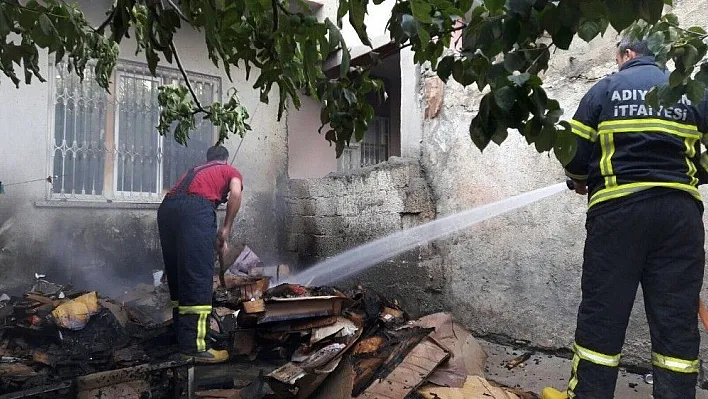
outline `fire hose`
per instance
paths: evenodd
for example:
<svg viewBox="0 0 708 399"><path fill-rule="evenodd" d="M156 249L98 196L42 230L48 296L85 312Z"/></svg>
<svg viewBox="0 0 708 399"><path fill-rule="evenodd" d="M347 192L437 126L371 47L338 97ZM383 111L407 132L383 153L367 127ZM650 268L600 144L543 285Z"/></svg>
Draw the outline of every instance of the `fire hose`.
<svg viewBox="0 0 708 399"><path fill-rule="evenodd" d="M703 301L699 296L698 300L699 304L698 316L701 321L706 332L708 332L708 309ZM573 179L567 179L566 184L569 190L575 190L575 185Z"/></svg>

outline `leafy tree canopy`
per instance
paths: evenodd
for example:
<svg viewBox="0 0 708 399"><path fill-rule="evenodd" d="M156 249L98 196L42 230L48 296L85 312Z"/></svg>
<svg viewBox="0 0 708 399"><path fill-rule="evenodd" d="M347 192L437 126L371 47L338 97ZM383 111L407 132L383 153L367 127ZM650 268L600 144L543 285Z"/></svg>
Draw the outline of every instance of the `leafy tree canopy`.
<svg viewBox="0 0 708 399"><path fill-rule="evenodd" d="M91 25L77 5L61 0L0 0L0 69L16 86L37 79L44 82L39 65L39 49L55 54L57 62L64 60L80 78L87 66L94 69L96 82L107 90L122 40L133 37L153 74L159 62L176 63L184 73L174 41L176 31L195 28L203 35L210 59L230 77L234 68L243 68L263 102L268 102L270 92L277 85L280 119L289 100L299 108L301 95L308 95L322 102L321 123L329 127L324 138L335 145L338 157L351 140L361 140L374 111L364 98L371 92L384 95L382 82L370 76L370 68L390 54L374 54L371 65L352 65L349 50L341 34L342 21L347 19L365 45L371 44L366 32L365 17L369 3L380 4L384 0L341 0L335 20L317 21L304 0L116 0L99 26ZM411 47L417 63L429 63L443 81L454 80L465 86L475 83L484 94L479 111L470 121L470 137L481 151L491 142L502 144L509 128L518 130L540 153L552 150L561 162L567 162L575 151L569 124L563 120L559 102L546 96L539 73L545 71L556 49L567 50L576 37L588 41L605 33L610 25L617 31L626 30L637 36L646 37L661 63L672 61L675 67L668 85L653 89L647 100L652 106L676 102L684 93L692 101L700 101L708 84L708 63L699 64L708 51L706 31L699 27L682 28L675 14L663 14L664 6L673 4L671 0L396 0L387 29L398 48ZM160 134L172 134L177 141L185 145L198 117L209 119L219 129L219 142L234 134L243 135L250 129L247 110L242 106L235 91L230 91L225 101L201 105L184 74L186 84L160 87L159 102L162 108L158 130ZM335 78L325 75L322 64L336 51L342 56L339 74ZM449 55L452 32L460 30L462 38L462 50Z"/></svg>

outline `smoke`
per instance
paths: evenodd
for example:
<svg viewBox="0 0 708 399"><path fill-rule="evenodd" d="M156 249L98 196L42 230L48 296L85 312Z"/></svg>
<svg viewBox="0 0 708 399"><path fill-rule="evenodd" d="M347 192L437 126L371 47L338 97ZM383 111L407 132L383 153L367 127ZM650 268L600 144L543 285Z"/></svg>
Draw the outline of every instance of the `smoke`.
<svg viewBox="0 0 708 399"><path fill-rule="evenodd" d="M162 259L159 249L156 226L150 229L150 220L154 220L154 215L139 214L135 211L96 211L85 209L38 209L30 205L4 203L0 210L0 292L18 294L30 288L34 282L35 273L46 275L46 280L60 284L71 284L75 289L96 291L103 296L117 297L141 283L152 284L152 270L162 269Z"/></svg>
<svg viewBox="0 0 708 399"><path fill-rule="evenodd" d="M131 289L140 283L150 283L153 265L147 266L145 271L137 270L130 270L132 265L127 264L124 259L103 253L98 248L100 243L86 243L79 239L72 239L72 233L66 229L54 229L55 238L47 249L46 275L49 280L61 284L70 284L76 289L97 291L102 296L116 297ZM139 248L125 248L127 257L138 252ZM113 245L120 246L119 242L112 243L103 241L103 245L110 247Z"/></svg>

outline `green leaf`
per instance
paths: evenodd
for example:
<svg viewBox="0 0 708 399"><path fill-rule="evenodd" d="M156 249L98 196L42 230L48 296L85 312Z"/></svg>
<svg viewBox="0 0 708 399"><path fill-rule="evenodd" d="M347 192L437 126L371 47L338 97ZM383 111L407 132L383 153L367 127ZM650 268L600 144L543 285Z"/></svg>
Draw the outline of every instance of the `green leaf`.
<svg viewBox="0 0 708 399"><path fill-rule="evenodd" d="M0 5L0 36L3 36L9 33L10 33L10 27L8 22L6 18L5 19L4 10L3 12L4 7Z"/></svg>
<svg viewBox="0 0 708 399"><path fill-rule="evenodd" d="M505 0L484 0L484 4L486 8L490 11L494 13L501 10L504 6Z"/></svg>
<svg viewBox="0 0 708 399"><path fill-rule="evenodd" d="M511 18L504 22L503 35L503 41L504 47L507 51L513 48L514 44L519 40L519 36L521 31L521 27L520 23L517 18Z"/></svg>
<svg viewBox="0 0 708 399"><path fill-rule="evenodd" d="M417 33L418 33L418 37L422 45L425 46L431 41L430 33L425 29L419 29Z"/></svg>
<svg viewBox="0 0 708 399"><path fill-rule="evenodd" d="M39 17L39 25L42 31L45 35L50 35L54 34L55 30L54 26L52 22L46 14L40 14Z"/></svg>
<svg viewBox="0 0 708 399"><path fill-rule="evenodd" d="M700 81L696 80L690 80L687 85L686 90L686 94L690 101L694 103L698 103L702 101L705 97L706 93L706 84Z"/></svg>
<svg viewBox="0 0 708 399"><path fill-rule="evenodd" d="M411 4L411 8L413 16L419 22L428 24L432 23L432 19L430 14L432 10L430 3L426 0L410 0Z"/></svg>
<svg viewBox="0 0 708 399"><path fill-rule="evenodd" d="M556 128L552 125L546 125L541 131L534 141L537 152L545 152L550 150L553 148L556 134Z"/></svg>
<svg viewBox="0 0 708 399"><path fill-rule="evenodd" d="M679 70L674 70L670 75L669 80L669 84L671 87L675 87L680 86L683 84L685 77Z"/></svg>
<svg viewBox="0 0 708 399"><path fill-rule="evenodd" d="M496 132L491 136L491 141L498 145L500 145L505 141L508 136L508 129L501 127L496 130Z"/></svg>
<svg viewBox="0 0 708 399"><path fill-rule="evenodd" d="M451 55L449 56L443 57L440 61L437 66L437 71L439 78L446 82L447 82L450 76L452 75L455 64L455 57Z"/></svg>
<svg viewBox="0 0 708 399"><path fill-rule="evenodd" d="M571 131L570 125L565 122L560 122L564 125L565 129L557 130L553 150L554 150L554 154L563 167L572 161L575 156L577 149L577 137L569 132Z"/></svg>
<svg viewBox="0 0 708 399"><path fill-rule="evenodd" d="M473 4L473 0L459 0L458 3L458 5L459 9L465 13L468 12L471 8Z"/></svg>
<svg viewBox="0 0 708 399"><path fill-rule="evenodd" d="M564 26L562 27L554 34L552 36L553 41L558 48L565 50L569 49L571 43L575 34L571 29Z"/></svg>
<svg viewBox="0 0 708 399"><path fill-rule="evenodd" d="M458 60L454 63L452 75L455 80L463 86L467 86L475 82L477 75L471 67L469 63L462 60Z"/></svg>
<svg viewBox="0 0 708 399"><path fill-rule="evenodd" d="M666 84L658 87L658 92L657 94L661 104L667 105L671 106L677 103L682 95L683 87L679 87L673 88Z"/></svg>
<svg viewBox="0 0 708 399"><path fill-rule="evenodd" d="M530 73L522 73L518 75L512 75L508 77L508 80L512 82L516 85L520 87L522 86L530 79L531 75Z"/></svg>
<svg viewBox="0 0 708 399"><path fill-rule="evenodd" d="M471 122L469 130L470 136L472 140L476 147L482 151L487 147L489 143L491 138L486 135L482 127L481 122L479 115L478 115Z"/></svg>
<svg viewBox="0 0 708 399"><path fill-rule="evenodd" d="M578 28L578 36L585 41L589 42L596 37L601 33L601 26L598 22L591 20L584 20Z"/></svg>
<svg viewBox="0 0 708 399"><path fill-rule="evenodd" d="M639 16L640 17L649 23L652 24L656 23L661 17L664 8L664 4L663 0L635 0L636 9Z"/></svg>
<svg viewBox="0 0 708 399"><path fill-rule="evenodd" d="M698 53L697 49L690 44L686 46L686 51L683 57L683 65L687 70L693 67L698 61Z"/></svg>
<svg viewBox="0 0 708 399"><path fill-rule="evenodd" d="M664 32L658 31L653 33L647 37L647 43L649 48L652 52L656 54L660 53L661 49L664 47L665 37Z"/></svg>
<svg viewBox="0 0 708 399"><path fill-rule="evenodd" d="M560 14L558 8L551 4L543 13L541 23L541 27L546 30L549 34L553 35L559 30L561 26L558 22Z"/></svg>
<svg viewBox="0 0 708 399"><path fill-rule="evenodd" d="M579 5L581 12L586 19L593 20L603 18L607 16L607 9L604 3L600 0L582 0Z"/></svg>
<svg viewBox="0 0 708 399"><path fill-rule="evenodd" d="M350 23L353 27L362 43L367 46L371 47L371 43L368 37L366 30L365 20L366 10L366 6L364 2L355 0L349 0L349 19Z"/></svg>
<svg viewBox="0 0 708 399"><path fill-rule="evenodd" d="M344 16L349 12L349 3L353 0L341 0L343 1L339 1L337 16L338 25L341 26L339 23ZM258 1L254 1L253 3L258 3Z"/></svg>
<svg viewBox="0 0 708 399"><path fill-rule="evenodd" d="M523 130L523 134L527 141L530 145L540 133L543 127L538 118L532 118L525 123Z"/></svg>
<svg viewBox="0 0 708 399"><path fill-rule="evenodd" d="M658 109L659 107L658 87L652 87L654 88L650 89L645 98L646 103L653 108Z"/></svg>
<svg viewBox="0 0 708 399"><path fill-rule="evenodd" d="M696 33L697 34L703 36L707 34L705 30L702 28L698 26L693 26L686 29L690 32Z"/></svg>
<svg viewBox="0 0 708 399"><path fill-rule="evenodd" d="M679 25L679 20L677 16L676 15L672 13L667 13L669 14L664 15L664 19L668 22L673 25Z"/></svg>
<svg viewBox="0 0 708 399"><path fill-rule="evenodd" d="M357 97L355 93L350 90L346 89L343 89L343 94L348 104L351 105L356 104L357 100Z"/></svg>
<svg viewBox="0 0 708 399"><path fill-rule="evenodd" d="M520 16L524 19L530 18L529 17L535 2L535 0L507 0L507 6L509 10L512 14L516 14Z"/></svg>
<svg viewBox="0 0 708 399"><path fill-rule="evenodd" d="M611 24L616 31L620 32L629 26L634 22L634 5L632 0L606 0L605 2L608 12L609 19Z"/></svg>
<svg viewBox="0 0 708 399"><path fill-rule="evenodd" d="M704 62L700 67L700 71L696 74L695 79L696 80L701 82L708 86L708 62Z"/></svg>
<svg viewBox="0 0 708 399"><path fill-rule="evenodd" d="M547 113L546 117L549 122L549 123L554 124L558 122L560 118L563 114L563 110L559 108L560 109L551 110Z"/></svg>
<svg viewBox="0 0 708 399"><path fill-rule="evenodd" d="M487 93L481 100L478 114L472 121L470 125L470 135L475 145L482 151L489 144L491 137L497 130L497 122L492 114L491 97L491 93Z"/></svg>
<svg viewBox="0 0 708 399"><path fill-rule="evenodd" d="M504 60L504 65L505 69L509 72L520 71L525 64L525 58L520 55L516 53L506 53Z"/></svg>
<svg viewBox="0 0 708 399"><path fill-rule="evenodd" d="M496 103L502 110L506 111L510 111L514 105L517 99L517 95L513 88L509 86L505 86L495 91L494 92L494 98Z"/></svg>

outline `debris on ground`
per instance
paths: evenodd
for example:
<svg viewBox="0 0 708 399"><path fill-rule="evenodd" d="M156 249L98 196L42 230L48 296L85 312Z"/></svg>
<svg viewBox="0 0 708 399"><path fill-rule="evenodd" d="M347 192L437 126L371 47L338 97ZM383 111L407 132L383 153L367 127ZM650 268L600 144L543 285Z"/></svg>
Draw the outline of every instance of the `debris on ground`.
<svg viewBox="0 0 708 399"><path fill-rule="evenodd" d="M509 361L506 366L507 369L510 370L518 366L520 366L530 358L533 354L533 352L527 352Z"/></svg>
<svg viewBox="0 0 708 399"><path fill-rule="evenodd" d="M501 386L484 378L484 367L487 355L473 336L447 313L436 313L413 321L398 303L364 287L343 291L333 287L306 287L287 283L272 284L290 270L282 265L266 267L249 248L244 246L241 255L223 275L223 284L217 272L214 278L215 289L208 338L212 347L229 350L232 364L243 363L253 371L228 373L228 365L214 366L227 373L195 381L192 363L175 359L176 343L171 327L172 312L168 290L164 278L158 286L142 284L118 299L105 298L95 291L76 291L72 287L53 284L43 276L21 297L9 297L0 303L0 394L11 394L15 397L54 397L68 394L81 398L135 397L262 398L325 398L329 399L422 397L427 398L453 398L474 397L483 390L493 398L534 398L533 394ZM280 276L265 276L264 270L276 271ZM520 357L515 364L523 363L527 358Z"/></svg>

